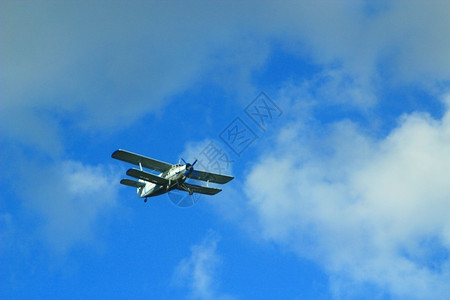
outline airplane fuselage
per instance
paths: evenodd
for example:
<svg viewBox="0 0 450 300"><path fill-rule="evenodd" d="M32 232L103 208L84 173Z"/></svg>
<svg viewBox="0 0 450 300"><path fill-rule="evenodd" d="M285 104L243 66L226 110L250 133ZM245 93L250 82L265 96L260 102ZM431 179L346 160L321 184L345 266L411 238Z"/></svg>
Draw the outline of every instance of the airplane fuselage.
<svg viewBox="0 0 450 300"><path fill-rule="evenodd" d="M166 193L174 189L178 185L182 185L187 178L185 174L188 170L187 171L188 166L184 165L176 165L166 172L158 174L158 176L169 180L169 184L166 186L160 185L142 180L138 180L146 185L137 189L137 193L139 197L144 198L156 196Z"/></svg>

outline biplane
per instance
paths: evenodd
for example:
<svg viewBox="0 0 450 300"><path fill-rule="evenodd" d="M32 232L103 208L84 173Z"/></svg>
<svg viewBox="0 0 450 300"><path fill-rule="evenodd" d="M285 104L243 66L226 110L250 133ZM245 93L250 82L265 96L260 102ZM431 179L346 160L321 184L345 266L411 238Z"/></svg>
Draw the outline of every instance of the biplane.
<svg viewBox="0 0 450 300"><path fill-rule="evenodd" d="M124 150L119 149L112 153L111 157L119 160L139 166L139 169L135 168L130 168L125 174L136 179L122 179L120 182L121 184L137 188L137 194L139 198L144 198L144 202L147 202L147 198L163 194L175 189L188 192L190 196L195 193L210 195L215 195L222 190L215 187L210 187L208 183L224 184L232 180L235 177L199 170L194 170L194 165L198 162L195 160L192 164L188 163L181 158L178 164L172 164L161 161ZM207 182L205 186L197 185L185 182L188 178ZM158 173L159 174L155 174L145 171L144 167Z"/></svg>

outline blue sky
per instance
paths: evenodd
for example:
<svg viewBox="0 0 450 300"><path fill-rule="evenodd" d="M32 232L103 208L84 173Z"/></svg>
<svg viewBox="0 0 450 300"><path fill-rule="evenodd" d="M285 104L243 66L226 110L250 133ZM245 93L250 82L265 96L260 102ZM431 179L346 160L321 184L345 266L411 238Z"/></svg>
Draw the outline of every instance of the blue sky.
<svg viewBox="0 0 450 300"><path fill-rule="evenodd" d="M450 275L450 64L449 5L447 1L248 2L54 1L2 1L0 5L1 185L0 204L1 294L4 299L94 298L107 299L153 298L186 299L448 299ZM202 196L192 208L177 208L165 194L143 203L134 189L118 184L130 165L110 158L112 151L121 148L176 164L181 156L193 162L211 142L231 162L223 172L236 177L215 197ZM252 143L234 152L222 138L236 118L254 133ZM266 102L278 107L261 129L245 112L266 95Z"/></svg>

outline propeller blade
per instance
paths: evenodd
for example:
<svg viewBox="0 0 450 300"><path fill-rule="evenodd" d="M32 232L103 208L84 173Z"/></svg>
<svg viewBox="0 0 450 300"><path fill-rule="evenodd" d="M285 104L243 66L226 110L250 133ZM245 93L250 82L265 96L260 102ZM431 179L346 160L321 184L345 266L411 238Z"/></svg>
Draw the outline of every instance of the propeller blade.
<svg viewBox="0 0 450 300"><path fill-rule="evenodd" d="M186 167L184 174L184 176L186 176L193 172L194 174L197 178L199 177L197 173L195 171L193 167L196 164L197 160L197 159L191 164L186 162L182 157L181 160L183 160L184 163Z"/></svg>

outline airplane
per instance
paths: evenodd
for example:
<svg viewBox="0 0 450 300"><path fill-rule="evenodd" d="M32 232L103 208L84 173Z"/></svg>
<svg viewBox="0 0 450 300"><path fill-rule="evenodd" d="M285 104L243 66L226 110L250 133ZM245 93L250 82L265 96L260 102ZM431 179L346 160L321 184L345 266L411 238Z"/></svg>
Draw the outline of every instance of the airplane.
<svg viewBox="0 0 450 300"><path fill-rule="evenodd" d="M172 164L161 161L120 149L113 152L110 157L139 166L139 169L135 168L129 169L126 174L139 180L125 179L120 180L121 184L137 188L137 194L139 198L144 198L144 202L147 202L147 198L157 196L168 192L175 189L188 192L190 196L195 193L210 195L214 195L222 191L219 188L209 187L209 182L220 184L224 184L232 180L234 177L220 174L197 170L193 170L197 160L191 164L186 162L181 158L179 164ZM189 178L206 181L206 186L202 186L191 184L184 181ZM144 167L160 173L157 175L147 172L143 170Z"/></svg>

